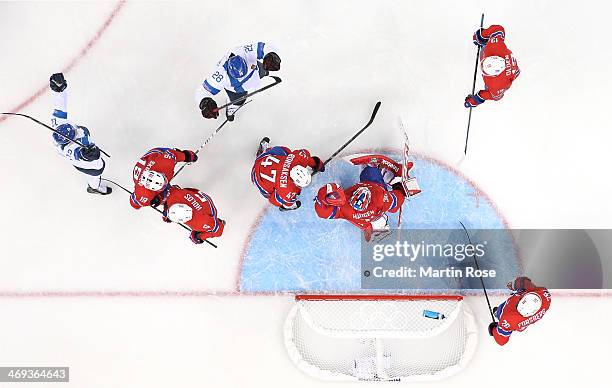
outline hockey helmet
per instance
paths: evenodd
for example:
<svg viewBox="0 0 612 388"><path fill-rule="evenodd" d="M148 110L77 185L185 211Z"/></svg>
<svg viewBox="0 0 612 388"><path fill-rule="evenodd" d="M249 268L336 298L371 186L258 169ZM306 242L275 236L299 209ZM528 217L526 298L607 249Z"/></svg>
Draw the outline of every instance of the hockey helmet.
<svg viewBox="0 0 612 388"><path fill-rule="evenodd" d="M168 219L174 222L181 223L187 222L191 220L193 212L192 208L186 204L178 203L169 207L167 214Z"/></svg>
<svg viewBox="0 0 612 388"><path fill-rule="evenodd" d="M140 177L139 182L142 185L147 189L156 192L161 190L168 184L166 177L162 174L156 171L149 170L144 171Z"/></svg>
<svg viewBox="0 0 612 388"><path fill-rule="evenodd" d="M367 187L363 186L356 189L353 193L350 199L350 203L353 208L358 211L363 211L368 208L369 204L370 204L372 195L370 189Z"/></svg>
<svg viewBox="0 0 612 388"><path fill-rule="evenodd" d="M290 171L290 178L294 181L295 185L301 188L307 187L311 182L312 178L312 174L310 169L306 167L299 165L295 165Z"/></svg>
<svg viewBox="0 0 612 388"><path fill-rule="evenodd" d="M247 73L248 66L244 58L238 55L231 54L227 61L227 71L229 76L235 78L239 78L244 77Z"/></svg>
<svg viewBox="0 0 612 388"><path fill-rule="evenodd" d="M529 292L522 297L518 303L517 307L517 311L524 317L530 317L540 310L542 304L542 300L538 294L533 292Z"/></svg>
<svg viewBox="0 0 612 388"><path fill-rule="evenodd" d="M506 66L504 58L497 56L489 56L482 60L481 65L482 71L485 75L490 76L496 76L502 73Z"/></svg>
<svg viewBox="0 0 612 388"><path fill-rule="evenodd" d="M76 129L70 124L66 124L59 125L59 126L55 128L56 132L52 135L54 140L57 144L62 146L67 144L71 141L67 139L74 140L76 135Z"/></svg>

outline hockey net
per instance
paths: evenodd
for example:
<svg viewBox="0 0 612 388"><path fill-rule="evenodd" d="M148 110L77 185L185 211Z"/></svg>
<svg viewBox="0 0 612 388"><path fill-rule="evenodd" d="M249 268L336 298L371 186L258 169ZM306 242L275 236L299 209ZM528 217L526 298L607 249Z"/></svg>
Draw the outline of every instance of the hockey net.
<svg viewBox="0 0 612 388"><path fill-rule="evenodd" d="M327 380L372 381L417 381L441 379L451 375L462 369L472 356L477 340L476 328L473 316L461 296L356 295L297 295L296 302L286 320L284 330L286 347L292 361L303 371L312 376ZM428 318L438 314L444 315L442 319Z"/></svg>

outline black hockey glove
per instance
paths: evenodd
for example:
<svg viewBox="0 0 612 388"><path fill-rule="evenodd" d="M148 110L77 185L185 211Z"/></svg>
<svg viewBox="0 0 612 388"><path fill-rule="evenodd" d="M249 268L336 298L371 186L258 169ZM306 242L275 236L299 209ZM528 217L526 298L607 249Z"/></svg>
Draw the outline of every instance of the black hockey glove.
<svg viewBox="0 0 612 388"><path fill-rule="evenodd" d="M215 118L215 119L219 116L219 112L215 109L217 109L217 105L215 101L211 98L209 97L205 97L200 101L199 106L200 109L203 117L209 119Z"/></svg>
<svg viewBox="0 0 612 388"><path fill-rule="evenodd" d="M493 336L493 330L495 330L497 328L498 324L497 322L491 322L488 327L488 331L490 336Z"/></svg>
<svg viewBox="0 0 612 388"><path fill-rule="evenodd" d="M156 207L160 205L162 201L162 199L161 195L157 195L151 200L150 205L151 206L155 208ZM166 221L169 222L171 221Z"/></svg>
<svg viewBox="0 0 612 388"><path fill-rule="evenodd" d="M263 66L265 70L270 71L276 71L280 70L281 59L280 58L276 53L272 52L271 52L267 54L266 54L263 59Z"/></svg>
<svg viewBox="0 0 612 388"><path fill-rule="evenodd" d="M91 145L86 147L81 147L81 156L83 160L88 161L92 161L96 160L100 158L100 152L99 148L95 145Z"/></svg>
<svg viewBox="0 0 612 388"><path fill-rule="evenodd" d="M192 231L190 235L190 237L191 241L195 244L201 244L205 241L202 239L201 238L201 234L200 232Z"/></svg>
<svg viewBox="0 0 612 388"><path fill-rule="evenodd" d="M407 194L403 185L401 182L398 182L392 185L392 190L397 190L401 191L404 195L405 196L407 196Z"/></svg>
<svg viewBox="0 0 612 388"><path fill-rule="evenodd" d="M66 89L67 85L67 83L62 73L54 73L50 78L50 88L55 92L61 92Z"/></svg>
<svg viewBox="0 0 612 388"><path fill-rule="evenodd" d="M314 172L324 172L325 170L325 166L324 164L319 157L315 156L312 157L315 162Z"/></svg>
<svg viewBox="0 0 612 388"><path fill-rule="evenodd" d="M185 156L185 162L190 163L196 162L198 160L198 156L197 155L194 151L188 150L182 150L179 152L182 152Z"/></svg>

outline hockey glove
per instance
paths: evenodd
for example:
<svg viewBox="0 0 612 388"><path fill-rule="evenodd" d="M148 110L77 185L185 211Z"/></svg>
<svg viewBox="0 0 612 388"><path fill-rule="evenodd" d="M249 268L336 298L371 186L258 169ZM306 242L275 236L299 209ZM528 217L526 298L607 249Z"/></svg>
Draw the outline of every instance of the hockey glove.
<svg viewBox="0 0 612 388"><path fill-rule="evenodd" d="M196 231L192 231L190 235L190 237L191 241L195 244L201 244L205 241L200 237L201 235L201 233Z"/></svg>
<svg viewBox="0 0 612 388"><path fill-rule="evenodd" d="M67 83L62 73L54 73L50 78L50 88L55 92L61 92L66 89L67 85Z"/></svg>
<svg viewBox="0 0 612 388"><path fill-rule="evenodd" d="M162 201L162 199L161 195L157 195L151 200L150 205L151 206L155 208L156 207L160 205ZM165 219L164 221L166 221ZM167 222L169 222L168 220Z"/></svg>
<svg viewBox="0 0 612 388"><path fill-rule="evenodd" d="M474 94L472 94L468 95L465 99L464 106L467 108L472 108L477 106L483 103L485 100L478 96L478 93Z"/></svg>
<svg viewBox="0 0 612 388"><path fill-rule="evenodd" d="M270 71L276 71L280 70L281 59L280 58L276 53L272 52L271 52L267 54L266 54L263 59L263 66L265 70Z"/></svg>
<svg viewBox="0 0 612 388"><path fill-rule="evenodd" d="M197 155L194 151L188 150L184 150L180 151L185 155L185 162L190 163L195 162L198 160L198 156Z"/></svg>
<svg viewBox="0 0 612 388"><path fill-rule="evenodd" d="M528 286L532 285L531 279L523 276L524 277L517 277L514 281L510 282L507 283L507 288L513 291L523 292Z"/></svg>
<svg viewBox="0 0 612 388"><path fill-rule="evenodd" d="M315 156L312 157L315 162L314 172L324 172L325 170L325 166L324 164L319 157Z"/></svg>
<svg viewBox="0 0 612 388"><path fill-rule="evenodd" d="M320 188L318 192L317 197L321 202L327 205L339 207L344 205L347 201L346 196L342 188L338 185L334 183L329 183L324 186Z"/></svg>
<svg viewBox="0 0 612 388"><path fill-rule="evenodd" d="M86 161L92 161L96 160L100 158L100 152L99 148L95 145L91 145L86 147L81 147L80 150L81 158Z"/></svg>
<svg viewBox="0 0 612 388"><path fill-rule="evenodd" d="M209 97L204 97L200 102L199 107L201 111L202 116L205 118L210 119L214 118L216 119L219 115L218 111L215 109L217 109L217 105L215 101L211 98Z"/></svg>
<svg viewBox="0 0 612 388"><path fill-rule="evenodd" d="M399 182L392 184L392 190L397 190L401 192L404 196L408 196L403 185L400 180L400 182Z"/></svg>
<svg viewBox="0 0 612 388"><path fill-rule="evenodd" d="M495 330L497 328L498 324L497 322L491 322L488 327L488 331L490 336L493 336L493 330Z"/></svg>
<svg viewBox="0 0 612 388"><path fill-rule="evenodd" d="M478 46L480 47L484 47L488 42L489 39L482 36L482 34L483 28L478 29L473 35L473 43Z"/></svg>

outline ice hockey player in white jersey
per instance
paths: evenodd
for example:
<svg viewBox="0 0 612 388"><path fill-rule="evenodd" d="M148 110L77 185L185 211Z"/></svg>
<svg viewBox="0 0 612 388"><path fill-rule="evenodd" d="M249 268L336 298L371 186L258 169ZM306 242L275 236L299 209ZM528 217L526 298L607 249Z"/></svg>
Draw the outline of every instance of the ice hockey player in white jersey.
<svg viewBox="0 0 612 388"><path fill-rule="evenodd" d="M217 108L217 102L212 98L224 89L230 101L234 101L250 92L260 88L262 78L268 75L270 71L280 71L281 60L275 47L266 42L255 42L234 48L224 55L217 64L214 72L196 89L196 101L199 105L202 116L208 119L217 118L219 114ZM247 100L243 100L227 107L226 116L229 121L234 120L234 112Z"/></svg>
<svg viewBox="0 0 612 388"><path fill-rule="evenodd" d="M87 193L96 194L106 195L111 193L112 189L102 183L101 176L105 167L105 161L101 158L100 150L91 139L88 128L69 122L67 110L67 83L62 73L55 73L50 78L50 87L52 91L53 99L53 111L51 120L52 126L58 133L53 133L53 139L57 149L60 154L71 162L76 169L86 175L88 184ZM84 147L71 141L69 139L73 140L84 145Z"/></svg>

